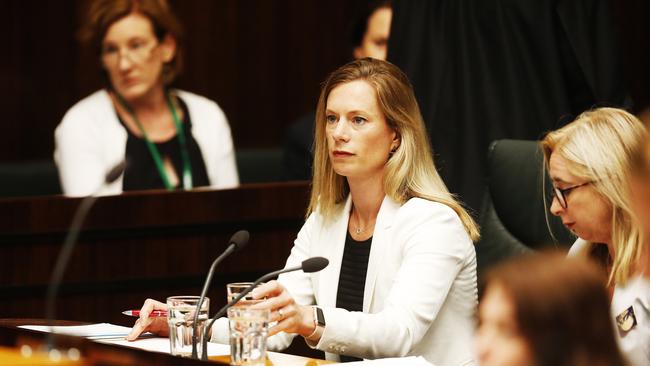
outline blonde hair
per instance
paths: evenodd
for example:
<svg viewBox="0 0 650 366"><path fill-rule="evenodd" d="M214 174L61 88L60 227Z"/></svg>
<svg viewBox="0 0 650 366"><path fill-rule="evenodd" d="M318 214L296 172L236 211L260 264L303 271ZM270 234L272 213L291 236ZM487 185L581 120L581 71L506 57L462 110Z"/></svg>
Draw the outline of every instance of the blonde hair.
<svg viewBox="0 0 650 366"><path fill-rule="evenodd" d="M432 152L421 115L412 87L405 74L391 63L375 59L365 58L348 63L330 74L323 85L316 112L315 145L312 192L307 214L317 211L327 220L332 219L342 208L341 204L350 192L346 178L335 173L329 158L325 131L327 100L331 91L340 85L357 80L364 80L375 90L378 104L389 127L396 132L400 140L400 144L386 163L384 179L384 191L388 197L402 204L414 196L447 205L456 212L472 240L476 241L479 237L478 228L473 219L448 190L435 168Z"/></svg>
<svg viewBox="0 0 650 366"><path fill-rule="evenodd" d="M547 134L541 142L547 171L551 154L556 153L566 160L572 174L581 179L593 182L593 188L610 203L612 210L611 222L612 230L611 244L613 248L612 268L609 277L609 285L613 282L624 285L633 273L634 266L641 256L643 244L639 227L635 223L629 186L629 180L633 162L644 141L645 127L637 118L624 110L613 108L597 108L583 113L568 125Z"/></svg>

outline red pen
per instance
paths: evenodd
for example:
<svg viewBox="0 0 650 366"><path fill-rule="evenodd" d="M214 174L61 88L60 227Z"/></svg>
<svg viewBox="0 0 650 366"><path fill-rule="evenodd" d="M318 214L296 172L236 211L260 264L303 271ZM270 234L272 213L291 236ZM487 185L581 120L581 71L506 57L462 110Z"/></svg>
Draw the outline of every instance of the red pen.
<svg viewBox="0 0 650 366"><path fill-rule="evenodd" d="M153 310L149 315L149 317L167 317L167 311L165 310ZM122 314L129 316L135 317L139 317L140 315L140 310L127 310L122 312Z"/></svg>

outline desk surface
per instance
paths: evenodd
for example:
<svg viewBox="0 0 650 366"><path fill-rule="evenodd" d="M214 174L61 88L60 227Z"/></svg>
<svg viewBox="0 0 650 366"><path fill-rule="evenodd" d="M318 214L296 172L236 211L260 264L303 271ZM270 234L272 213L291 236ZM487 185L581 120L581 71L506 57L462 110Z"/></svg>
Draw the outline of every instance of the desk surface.
<svg viewBox="0 0 650 366"><path fill-rule="evenodd" d="M56 335L56 344L63 348L76 348L80 350L84 365L120 366L131 365L145 366L152 365L166 366L187 365L195 365L206 364L201 361L172 356L165 353L151 352L141 349L92 341L79 337ZM0 347L4 347L4 350L17 349L24 345L29 345L35 350L42 344L46 334L16 327L27 324L36 325L45 323L44 319L0 319ZM332 363L328 361L280 353L274 352L269 352L267 366L273 365L278 366L314 366ZM229 356L210 356L210 363L224 365L229 365ZM80 325L80 322L57 320L54 325Z"/></svg>

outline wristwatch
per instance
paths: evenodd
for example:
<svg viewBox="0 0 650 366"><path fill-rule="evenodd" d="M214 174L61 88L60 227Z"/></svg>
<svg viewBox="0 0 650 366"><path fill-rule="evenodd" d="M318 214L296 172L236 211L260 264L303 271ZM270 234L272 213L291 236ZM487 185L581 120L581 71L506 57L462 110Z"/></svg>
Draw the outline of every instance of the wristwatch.
<svg viewBox="0 0 650 366"><path fill-rule="evenodd" d="M313 306L313 312L314 324L315 328L313 333L305 339L312 340L317 340L321 338L323 332L326 325L324 315L322 309L316 306Z"/></svg>

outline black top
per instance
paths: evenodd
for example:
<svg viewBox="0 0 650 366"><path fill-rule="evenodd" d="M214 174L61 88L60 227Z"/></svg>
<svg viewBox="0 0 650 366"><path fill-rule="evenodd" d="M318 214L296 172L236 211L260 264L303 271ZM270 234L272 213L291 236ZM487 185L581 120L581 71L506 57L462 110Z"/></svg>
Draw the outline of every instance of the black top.
<svg viewBox="0 0 650 366"><path fill-rule="evenodd" d="M135 135L125 126L128 133L125 155L127 163L124 174L123 185L123 191L165 188L163 181L144 139ZM191 119L186 105L179 97L178 100L184 116L182 121L186 138L186 143L190 160L194 187L209 185L206 167L200 149L191 133ZM172 138L166 141L155 143L162 159L169 158L179 179L179 185L182 185L183 165L179 140L176 133ZM124 126L124 122L120 117L120 121Z"/></svg>
<svg viewBox="0 0 650 366"><path fill-rule="evenodd" d="M337 294L336 307L345 309L349 311L356 311L361 312L363 309L364 289L365 285L370 251L372 241L372 237L364 241L358 241L354 240L348 231L346 238L345 245L340 274ZM349 362L362 360L355 357L340 355L341 362Z"/></svg>

